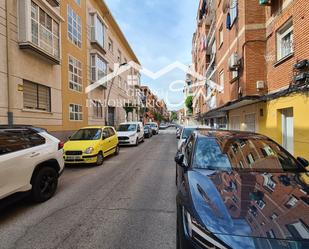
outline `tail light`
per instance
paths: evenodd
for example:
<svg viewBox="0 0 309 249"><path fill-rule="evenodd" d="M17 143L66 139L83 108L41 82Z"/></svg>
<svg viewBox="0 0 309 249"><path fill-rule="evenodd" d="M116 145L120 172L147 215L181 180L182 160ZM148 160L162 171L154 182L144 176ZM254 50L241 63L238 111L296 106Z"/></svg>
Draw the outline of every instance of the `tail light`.
<svg viewBox="0 0 309 249"><path fill-rule="evenodd" d="M59 150L63 149L64 145L64 142L60 141L58 144L58 150Z"/></svg>

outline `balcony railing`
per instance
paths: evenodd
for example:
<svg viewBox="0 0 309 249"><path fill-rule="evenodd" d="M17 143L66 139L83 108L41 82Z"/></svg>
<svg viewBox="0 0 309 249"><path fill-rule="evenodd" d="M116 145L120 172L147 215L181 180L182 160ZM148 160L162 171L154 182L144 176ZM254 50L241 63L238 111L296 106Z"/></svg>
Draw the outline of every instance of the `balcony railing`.
<svg viewBox="0 0 309 249"><path fill-rule="evenodd" d="M55 7L59 7L60 5L60 0L47 0L47 1L51 6Z"/></svg>

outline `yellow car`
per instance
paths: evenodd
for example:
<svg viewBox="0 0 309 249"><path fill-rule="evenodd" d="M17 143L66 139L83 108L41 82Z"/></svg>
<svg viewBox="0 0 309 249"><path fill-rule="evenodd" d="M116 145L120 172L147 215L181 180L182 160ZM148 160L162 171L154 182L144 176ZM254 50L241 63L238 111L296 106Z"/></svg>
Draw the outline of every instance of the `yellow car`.
<svg viewBox="0 0 309 249"><path fill-rule="evenodd" d="M105 158L110 155L117 155L119 152L119 147L118 138L116 132L114 128L109 126L94 126L90 127L86 127L81 129L76 132L70 137L69 141L65 143L64 148L64 157L65 163L70 164L91 164L102 165Z"/></svg>

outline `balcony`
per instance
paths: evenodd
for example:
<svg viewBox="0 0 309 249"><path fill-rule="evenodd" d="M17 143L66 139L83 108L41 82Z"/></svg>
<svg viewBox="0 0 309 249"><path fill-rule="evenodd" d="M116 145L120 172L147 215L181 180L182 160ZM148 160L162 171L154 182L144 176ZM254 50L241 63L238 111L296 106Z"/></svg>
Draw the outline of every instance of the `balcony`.
<svg viewBox="0 0 309 249"><path fill-rule="evenodd" d="M60 64L60 41L59 37L60 33L60 18L55 11L51 10L50 12L47 12L31 0L21 0L19 3L19 22L18 43L20 48L31 51L43 57L49 61L54 64Z"/></svg>
<svg viewBox="0 0 309 249"><path fill-rule="evenodd" d="M105 54L106 54L105 41L105 32L106 26L104 23L103 19L95 12L91 13L90 12L91 18L91 34L90 41L92 45L97 47Z"/></svg>
<svg viewBox="0 0 309 249"><path fill-rule="evenodd" d="M59 7L60 5L60 0L47 0L48 3L53 7Z"/></svg>

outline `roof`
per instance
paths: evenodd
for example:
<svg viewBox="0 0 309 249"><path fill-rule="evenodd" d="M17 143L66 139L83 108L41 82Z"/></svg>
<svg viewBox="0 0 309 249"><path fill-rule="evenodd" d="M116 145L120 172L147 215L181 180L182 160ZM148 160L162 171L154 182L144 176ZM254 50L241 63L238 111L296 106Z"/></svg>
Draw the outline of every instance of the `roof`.
<svg viewBox="0 0 309 249"><path fill-rule="evenodd" d="M141 65L141 64L138 59L130 45L122 31L115 19L107 5L104 0L101 0L102 3L107 12L106 15L107 20L108 20L113 27L116 33L125 47L127 48L130 55L137 64Z"/></svg>

